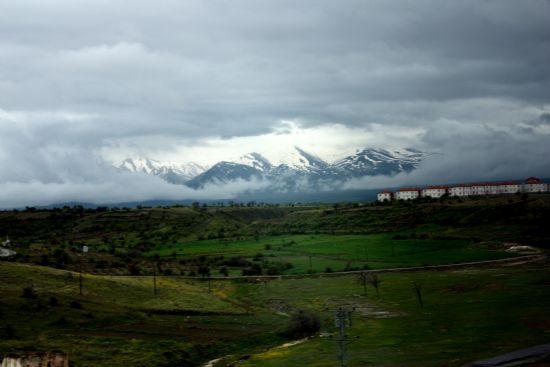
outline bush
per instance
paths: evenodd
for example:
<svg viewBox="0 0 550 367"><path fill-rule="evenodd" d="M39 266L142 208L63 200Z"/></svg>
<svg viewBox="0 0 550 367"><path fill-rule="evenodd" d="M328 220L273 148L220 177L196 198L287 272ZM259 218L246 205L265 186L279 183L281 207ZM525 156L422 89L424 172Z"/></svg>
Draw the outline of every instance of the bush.
<svg viewBox="0 0 550 367"><path fill-rule="evenodd" d="M320 318L318 314L312 311L306 310L299 310L292 315L286 330L286 336L293 338L301 338L310 335L314 334L320 330L321 325Z"/></svg>
<svg viewBox="0 0 550 367"><path fill-rule="evenodd" d="M32 299L36 299L37 297L32 287L24 287L23 290L21 297L23 298Z"/></svg>
<svg viewBox="0 0 550 367"><path fill-rule="evenodd" d="M55 307L59 305L59 302L57 298L53 296L51 296L49 300L49 305L53 307Z"/></svg>
<svg viewBox="0 0 550 367"><path fill-rule="evenodd" d="M229 274L228 268L224 266L225 267L222 267L219 271L219 273L225 276L228 276Z"/></svg>
<svg viewBox="0 0 550 367"><path fill-rule="evenodd" d="M262 273L262 267L258 264L252 264L251 266L246 268L242 269L242 275L245 276L261 275Z"/></svg>
<svg viewBox="0 0 550 367"><path fill-rule="evenodd" d="M7 324L5 328L4 335L5 333L5 338L9 340L10 339L14 339L16 338L15 331L14 327L10 324Z"/></svg>
<svg viewBox="0 0 550 367"><path fill-rule="evenodd" d="M72 301L70 304L70 307L77 309L82 309L82 306L80 302L76 301Z"/></svg>

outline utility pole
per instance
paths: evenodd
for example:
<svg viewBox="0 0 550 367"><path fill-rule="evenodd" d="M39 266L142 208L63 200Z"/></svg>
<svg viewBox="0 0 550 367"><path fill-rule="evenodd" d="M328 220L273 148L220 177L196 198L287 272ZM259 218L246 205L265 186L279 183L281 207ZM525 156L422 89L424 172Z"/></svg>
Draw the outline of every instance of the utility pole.
<svg viewBox="0 0 550 367"><path fill-rule="evenodd" d="M82 261L80 261L79 278L79 295L82 296Z"/></svg>
<svg viewBox="0 0 550 367"><path fill-rule="evenodd" d="M88 246L83 246L82 249L83 254L82 255L80 259L79 279L79 295L82 296L83 281L82 274L82 258L84 254L88 252Z"/></svg>
<svg viewBox="0 0 550 367"><path fill-rule="evenodd" d="M346 332L346 328L351 327L352 323L351 315L352 311L345 310L340 307L335 313L335 325L339 330L338 339L336 339L339 347L339 353L340 367L347 367L347 350L348 338Z"/></svg>
<svg viewBox="0 0 550 367"><path fill-rule="evenodd" d="M157 295L157 291L156 276L156 266L154 263L153 268L153 287L155 297Z"/></svg>

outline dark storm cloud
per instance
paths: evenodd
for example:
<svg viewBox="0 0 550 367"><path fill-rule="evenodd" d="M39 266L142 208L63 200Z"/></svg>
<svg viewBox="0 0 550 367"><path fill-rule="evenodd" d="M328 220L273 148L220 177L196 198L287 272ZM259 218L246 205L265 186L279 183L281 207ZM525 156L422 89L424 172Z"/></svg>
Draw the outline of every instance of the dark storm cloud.
<svg viewBox="0 0 550 367"><path fill-rule="evenodd" d="M285 1L166 0L152 3L145 1L23 0L0 2L0 130L0 162L3 168L2 181L72 182L102 180L106 165L99 153L104 147L161 136L191 145L204 137L256 136L273 130L283 120L295 120L305 127L336 123L368 129L373 124L382 124L390 129L417 127L427 133L418 145L431 151L441 151L449 144L444 135L453 136L444 121L456 121L465 126L463 142L478 140L479 126L500 126L496 135L484 134L492 144L507 144L513 151L526 143L517 135L517 124L524 124L534 140L549 133L528 123L548 113L550 94L550 21L550 2L541 0L515 1L373 1L353 0L342 3L327 0ZM480 149L478 158L486 162L499 162L502 152ZM98 162L91 169L82 168L90 161ZM542 155L548 148L536 145Z"/></svg>

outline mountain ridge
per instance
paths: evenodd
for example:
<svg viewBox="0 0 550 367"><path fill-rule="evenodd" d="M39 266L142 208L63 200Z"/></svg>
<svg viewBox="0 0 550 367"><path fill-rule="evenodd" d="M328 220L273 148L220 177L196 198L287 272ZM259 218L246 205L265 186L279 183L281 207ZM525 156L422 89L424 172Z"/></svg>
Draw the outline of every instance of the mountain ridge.
<svg viewBox="0 0 550 367"><path fill-rule="evenodd" d="M268 180L272 183L271 188L279 190L295 190L304 185L313 188L318 188L322 185L336 186L343 181L353 178L382 175L392 176L401 172L410 172L418 168L425 158L431 154L410 148L397 150L391 150L379 148L366 148L330 163L296 146L293 150L287 153L284 158L275 163L270 160L260 153L256 152L247 153L233 160L223 160L209 166L192 162L184 163L162 162L141 157L125 159L117 168L129 171L156 175L173 184L183 184L197 190L208 185L224 184L236 181Z"/></svg>

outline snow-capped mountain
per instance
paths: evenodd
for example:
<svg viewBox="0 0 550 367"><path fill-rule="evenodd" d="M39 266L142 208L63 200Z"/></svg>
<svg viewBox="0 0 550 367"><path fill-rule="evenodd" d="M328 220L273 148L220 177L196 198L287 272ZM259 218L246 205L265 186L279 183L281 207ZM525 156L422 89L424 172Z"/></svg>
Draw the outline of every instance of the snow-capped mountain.
<svg viewBox="0 0 550 367"><path fill-rule="evenodd" d="M417 168L429 154L412 149L364 149L331 163L327 162L320 158L295 146L291 151L283 152L275 156L268 158L257 152L249 153L232 160L218 162L210 167L193 163L182 164L161 162L145 158L129 159L123 161L119 168L133 171L156 175L172 183L183 184L196 189L201 188L209 184L222 184L238 180L249 181L253 179L264 179L270 181L274 190L292 190L305 185L314 188L323 185L332 185L337 186L340 182L357 177L382 175L391 176L401 172L409 172Z"/></svg>
<svg viewBox="0 0 550 367"><path fill-rule="evenodd" d="M262 172L269 172L273 167L272 163L266 158L260 154L253 152L254 153L249 153L242 156L238 158L237 163L248 166L256 169Z"/></svg>
<svg viewBox="0 0 550 367"><path fill-rule="evenodd" d="M333 167L345 173L354 177L382 175L393 175L402 172L409 172L417 168L420 164L429 154L412 149L396 150L374 149L364 149L354 154L339 160L333 163Z"/></svg>
<svg viewBox="0 0 550 367"><path fill-rule="evenodd" d="M184 163L164 162L141 157L137 157L133 158L127 158L118 165L118 168L134 172L142 173L159 176L160 177L171 183L178 184L183 184L202 173L210 168L210 166L193 162Z"/></svg>
<svg viewBox="0 0 550 367"><path fill-rule="evenodd" d="M188 186L196 189L201 188L208 184L222 184L238 180L242 180L249 181L253 178L261 178L263 172L258 169L251 166L233 162L221 161L223 162L216 163L213 167L190 180L185 184Z"/></svg>

